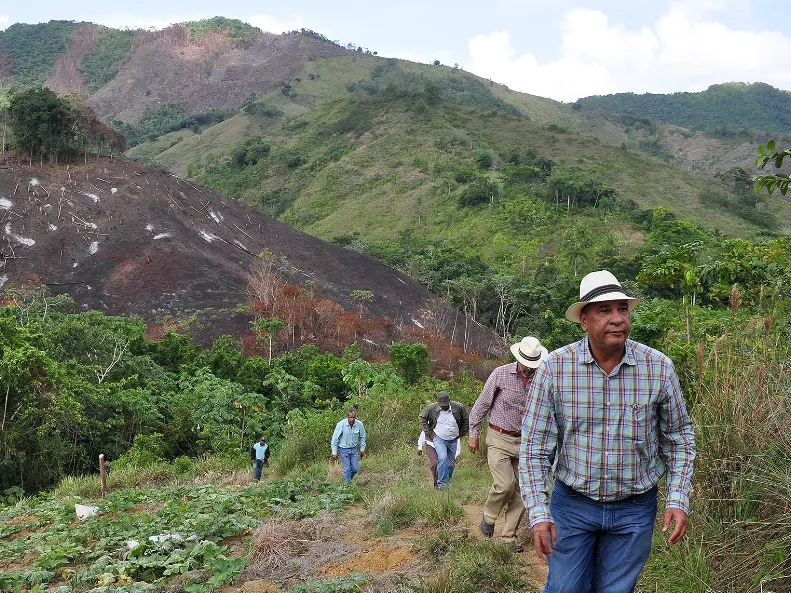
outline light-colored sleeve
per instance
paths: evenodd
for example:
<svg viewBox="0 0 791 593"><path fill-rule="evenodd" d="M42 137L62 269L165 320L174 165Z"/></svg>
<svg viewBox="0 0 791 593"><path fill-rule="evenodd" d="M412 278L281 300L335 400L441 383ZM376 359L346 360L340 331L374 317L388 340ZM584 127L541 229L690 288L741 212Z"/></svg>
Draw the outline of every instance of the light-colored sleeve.
<svg viewBox="0 0 791 593"><path fill-rule="evenodd" d="M425 433L425 431L421 431L417 444L417 449L418 451L422 451L426 440Z"/></svg>
<svg viewBox="0 0 791 593"><path fill-rule="evenodd" d="M469 415L469 438L478 438L481 424L485 416L489 413L495 396L497 391L497 368L488 377L483 389L474 404Z"/></svg>
<svg viewBox="0 0 791 593"><path fill-rule="evenodd" d="M543 522L553 522L549 508L549 496L551 465L557 446L557 426L554 416L554 391L552 378L547 364L541 364L527 394L525 414L523 418L519 465L519 473L522 497L527 510L530 527Z"/></svg>
<svg viewBox="0 0 791 593"><path fill-rule="evenodd" d="M366 449L367 440L365 428L362 422L358 421L360 424L360 438L359 449L364 452Z"/></svg>
<svg viewBox="0 0 791 593"><path fill-rule="evenodd" d="M342 421L337 423L331 439L331 445L332 455L338 455L338 447L342 432Z"/></svg>
<svg viewBox="0 0 791 593"><path fill-rule="evenodd" d="M455 459L456 459L460 456L461 450L461 441L459 437L456 442L456 450Z"/></svg>
<svg viewBox="0 0 791 593"><path fill-rule="evenodd" d="M667 483L666 508L679 508L689 515L692 486L693 463L695 456L694 427L686 408L678 378L672 363L668 361L669 366L663 388L664 393L663 404L659 409L659 443L661 454L668 468Z"/></svg>

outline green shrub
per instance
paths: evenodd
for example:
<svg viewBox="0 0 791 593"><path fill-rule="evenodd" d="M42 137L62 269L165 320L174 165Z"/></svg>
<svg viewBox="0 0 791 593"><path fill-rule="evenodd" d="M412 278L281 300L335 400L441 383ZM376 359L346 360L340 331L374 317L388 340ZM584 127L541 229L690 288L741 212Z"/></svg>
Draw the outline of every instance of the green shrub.
<svg viewBox="0 0 791 593"><path fill-rule="evenodd" d="M194 463L192 459L186 456L178 456L173 462L173 469L176 476L182 476L189 473L193 471L194 467Z"/></svg>
<svg viewBox="0 0 791 593"><path fill-rule="evenodd" d="M163 435L159 433L153 434L138 434L135 438L132 447L122 456L118 459L112 462L112 468L123 468L130 465L139 466L150 465L165 459L165 455L164 451L165 441Z"/></svg>
<svg viewBox="0 0 791 593"><path fill-rule="evenodd" d="M338 409L330 409L319 411L308 409L293 409L287 415L284 442L275 466L277 472L283 474L299 466L305 466L322 459L327 459L331 453L330 442L335 426L339 420L345 417L345 413Z"/></svg>
<svg viewBox="0 0 791 593"><path fill-rule="evenodd" d="M392 364L397 373L410 385L414 384L422 378L427 373L431 366L431 358L427 347L423 344L406 344L398 343L391 345L388 349Z"/></svg>

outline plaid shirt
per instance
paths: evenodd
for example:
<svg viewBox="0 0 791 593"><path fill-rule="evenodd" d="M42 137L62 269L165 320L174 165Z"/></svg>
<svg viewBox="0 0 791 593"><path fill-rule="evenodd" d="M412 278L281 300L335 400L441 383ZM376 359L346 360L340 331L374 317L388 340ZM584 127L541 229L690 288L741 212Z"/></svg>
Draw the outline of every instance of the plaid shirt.
<svg viewBox="0 0 791 593"><path fill-rule="evenodd" d="M520 431L524 414L527 391L531 384L532 378L525 385L517 372L517 362L498 367L490 374L481 393L477 399L470 413L469 420L469 437L478 438L480 426L485 416L489 413L489 422L505 430L516 432Z"/></svg>
<svg viewBox="0 0 791 593"><path fill-rule="evenodd" d="M667 473L667 508L678 508L688 513L695 448L693 426L687 413L677 376L670 359L658 351L631 340L626 340L624 359L608 375L595 363L586 339L551 352L538 369L528 396L522 431L519 470L522 495L528 510L530 526L552 520L548 505L549 477L554 459L556 478L577 491L599 501L616 501L651 489Z"/></svg>

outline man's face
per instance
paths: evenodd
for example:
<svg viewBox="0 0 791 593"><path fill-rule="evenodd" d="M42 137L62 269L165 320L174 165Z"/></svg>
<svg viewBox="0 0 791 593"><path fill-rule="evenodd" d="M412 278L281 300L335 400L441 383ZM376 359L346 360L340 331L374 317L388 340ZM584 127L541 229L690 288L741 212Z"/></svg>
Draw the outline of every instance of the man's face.
<svg viewBox="0 0 791 593"><path fill-rule="evenodd" d="M450 408L450 401L448 400L438 400L438 403L441 410L446 411Z"/></svg>
<svg viewBox="0 0 791 593"><path fill-rule="evenodd" d="M266 443L265 439L261 439L259 442L262 446Z"/></svg>
<svg viewBox="0 0 791 593"><path fill-rule="evenodd" d="M532 377L535 373L537 369L536 368L528 367L517 361L517 369L518 373L527 378Z"/></svg>
<svg viewBox="0 0 791 593"><path fill-rule="evenodd" d="M589 303L580 315L580 321L582 329L587 332L590 344L593 348L601 350L622 350L630 332L630 318L627 300L621 301L606 301Z"/></svg>
<svg viewBox="0 0 791 593"><path fill-rule="evenodd" d="M351 412L347 414L347 418L350 426L354 426L356 419L356 414L355 412Z"/></svg>

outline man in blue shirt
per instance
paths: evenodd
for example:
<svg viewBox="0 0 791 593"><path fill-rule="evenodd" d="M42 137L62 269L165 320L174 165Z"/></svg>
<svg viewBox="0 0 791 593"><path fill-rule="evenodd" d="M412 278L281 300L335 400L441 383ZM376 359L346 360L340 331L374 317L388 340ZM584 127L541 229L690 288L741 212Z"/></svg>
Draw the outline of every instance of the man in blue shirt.
<svg viewBox="0 0 791 593"><path fill-rule="evenodd" d="M359 458L364 457L366 446L366 433L362 422L356 419L356 408L350 408L346 418L337 423L331 441L332 458L335 462L340 457L343 466L345 483L349 483L359 470Z"/></svg>
<svg viewBox="0 0 791 593"><path fill-rule="evenodd" d="M268 463L268 459L270 454L270 449L265 437L261 436L259 442L254 443L250 451L251 460L253 465L253 474L256 481L259 481L262 473L263 466Z"/></svg>

